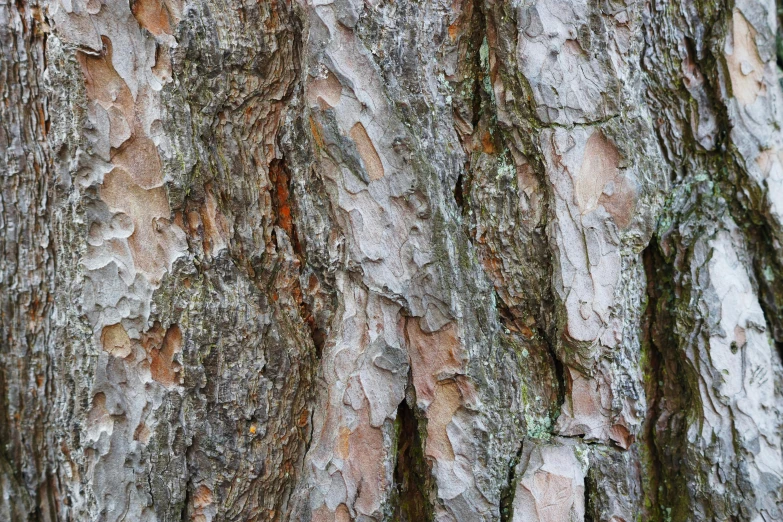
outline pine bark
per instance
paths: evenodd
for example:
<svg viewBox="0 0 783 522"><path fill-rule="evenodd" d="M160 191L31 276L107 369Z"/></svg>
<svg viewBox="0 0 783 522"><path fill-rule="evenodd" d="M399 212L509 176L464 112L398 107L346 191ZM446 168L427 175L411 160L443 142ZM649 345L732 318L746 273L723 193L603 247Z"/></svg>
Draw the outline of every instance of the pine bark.
<svg viewBox="0 0 783 522"><path fill-rule="evenodd" d="M772 0L464 0L442 1L384 0L0 0L0 521L541 521L783 521L783 116L781 11Z"/></svg>

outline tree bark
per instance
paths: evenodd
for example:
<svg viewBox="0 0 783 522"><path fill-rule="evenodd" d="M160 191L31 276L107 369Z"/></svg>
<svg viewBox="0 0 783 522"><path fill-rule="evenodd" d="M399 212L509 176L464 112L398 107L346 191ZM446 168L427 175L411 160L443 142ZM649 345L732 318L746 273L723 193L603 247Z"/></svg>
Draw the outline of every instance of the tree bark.
<svg viewBox="0 0 783 522"><path fill-rule="evenodd" d="M0 0L0 305L0 521L541 521L783 521L783 93L781 86L780 10L772 0L568 0L227 0Z"/></svg>

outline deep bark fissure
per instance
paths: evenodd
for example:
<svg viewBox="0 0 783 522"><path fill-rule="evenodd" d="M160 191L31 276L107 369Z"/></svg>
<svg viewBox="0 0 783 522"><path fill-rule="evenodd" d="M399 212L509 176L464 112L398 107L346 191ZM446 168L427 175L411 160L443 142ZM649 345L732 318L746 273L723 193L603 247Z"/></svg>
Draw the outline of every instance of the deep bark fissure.
<svg viewBox="0 0 783 522"><path fill-rule="evenodd" d="M432 479L424 455L419 418L410 406L406 397L400 404L397 411L397 449L395 457L394 480L394 501L393 520L401 522L430 522L433 518L433 512L428 493L431 488L430 483Z"/></svg>
<svg viewBox="0 0 783 522"><path fill-rule="evenodd" d="M482 62L481 47L486 44L487 34L487 22L484 10L484 4L483 0L471 0L472 7L471 34L470 44L473 54L472 58L475 75L472 87L472 94L471 98L472 106L472 125L474 132L479 126L482 115L482 111L486 110L487 98L483 87L484 79L489 73L488 64Z"/></svg>
<svg viewBox="0 0 783 522"><path fill-rule="evenodd" d="M642 254L648 283L645 337L646 360L644 366L649 406L643 430L647 458L648 486L644 492L646 498L651 498L653 520L685 520L689 511L688 496L682 492L688 491L690 476L680 465L687 457L687 430L700 411L699 378L698 369L691 366L682 347L682 339L678 338L678 322L686 320L678 298L690 292L690 283L674 279L678 269L686 268L690 260L686 258L672 262L664 257L658 246L657 235ZM703 327L696 324L693 330L698 331Z"/></svg>
<svg viewBox="0 0 783 522"><path fill-rule="evenodd" d="M524 448L524 440L519 443L519 448L514 456L509 463L507 482L504 486L500 496L500 504L499 508L500 514L500 522L509 522L513 516L513 506L516 490L516 469L521 459Z"/></svg>
<svg viewBox="0 0 783 522"><path fill-rule="evenodd" d="M713 230L702 222L721 221L730 227L732 221L738 224L741 235L739 251L746 242L751 253L750 271L767 325L780 351L776 325L780 300L779 268L773 246L775 234L770 225L775 219L766 207L768 202L751 173L754 167L742 151L744 103L733 98L742 94L727 64L729 54L737 52L740 41L734 41L734 49L728 51L712 43L727 35L734 39L743 26L746 4L706 9L699 26L675 18L674 25L683 24L685 56L680 57L683 71L677 70L678 62L668 71L664 68L653 69L642 59L648 96L659 109L676 111L683 101L692 107L681 127L684 132L681 143L672 142L673 136L657 124L655 131L661 150L669 152L678 145L681 156L665 158L672 169L674 191L664 210L671 222L659 223L659 232L668 235L660 244L668 243L668 259L658 250L656 237L643 253L648 289L644 331L644 368L648 407L643 432L643 450L647 461L643 481L650 517L657 520L686 518L702 493L694 491L694 483L703 483L710 475L698 465L712 458L697 454L706 446L690 446L684 431L697 421L704 427L706 415L699 406L699 373L708 374L711 370L701 350L711 350L711 339L702 347L698 337L711 338L707 318L716 322L722 315L688 308L703 299L696 274L709 267L693 249L710 245L709 241L699 245L689 227L699 227L703 233ZM651 38L645 38L645 57L660 51L659 37L670 29L666 17L650 17ZM699 111L714 119L715 130L711 145L698 142ZM729 408L728 419L736 454L740 454L735 431L733 409ZM702 207L688 203L683 207L683 195L695 193ZM710 391L702 391L702 396L720 392L717 378ZM708 509L720 513L728 508L707 502ZM678 86L674 90L661 87L668 79ZM731 353L736 354L740 347L732 340ZM729 372L745 372L744 368L731 368ZM722 210L727 203L732 219ZM733 339L736 333L728 330L727 337ZM696 262L705 263L703 267L691 267Z"/></svg>
<svg viewBox="0 0 783 522"><path fill-rule="evenodd" d="M754 259L754 268L756 279L759 285L760 295L760 304L764 313L766 323L771 332L778 355L783 360L783 325L781 319L781 314L783 310L783 289L779 286L783 285L783 281L779 282L776 290L773 281L768 281L766 276L767 272L764 265L768 266L772 264L776 265L775 274L778 275L783 274L783 267L780 267L773 255L761 256Z"/></svg>
<svg viewBox="0 0 783 522"><path fill-rule="evenodd" d="M781 74L781 70L783 70L783 0L776 0L777 21L776 44L776 62L779 69L778 74L781 85L783 85L783 74Z"/></svg>
<svg viewBox="0 0 783 522"><path fill-rule="evenodd" d="M589 472L585 477L584 482L584 501L585 513L584 522L593 522L594 518L592 510L593 493L597 493L597 485Z"/></svg>
<svg viewBox="0 0 783 522"><path fill-rule="evenodd" d="M191 504L192 490L192 483L190 479L188 479L185 489L185 495L183 504L181 509L180 516L180 522L186 522L190 519L189 515L188 510Z"/></svg>
<svg viewBox="0 0 783 522"><path fill-rule="evenodd" d="M274 159L270 164L269 171L272 184L270 189L275 217L275 225L283 229L289 236L295 256L299 259L298 275L294 280L292 294L297 303L300 317L307 328L316 351L316 358L320 361L326 335L322 328L318 325L312 309L308 302L300 281L303 268L307 262L306 253L299 239L294 214L296 206L290 191L290 172L284 159ZM273 242L276 238L274 230L273 233Z"/></svg>
<svg viewBox="0 0 783 522"><path fill-rule="evenodd" d="M506 301L498 288L507 282L493 277L488 266L481 267L495 287L494 300L498 319L506 334L526 348L541 350L539 344L544 344L557 388L557 404L551 407L549 434L554 434L554 424L566 398L566 367L556 352L557 327L555 323L555 303L549 281L553 273L553 263L548 230L549 207L554 196L545 175L545 162L541 151L534 138L540 131L541 123L534 115L534 109L528 107L523 117L527 126L522 133L523 148L534 173L546 195L541 202L543 217L536 230L529 233L536 244L535 255L539 270L532 270L529 276L530 287L541 293L540 300L527 296L520 302ZM515 164L510 148L520 146L513 134L514 129L498 122L498 107L493 88L494 75L502 73L496 67L493 71L491 56L496 52L489 40L490 22L484 1L474 0L471 44L474 80L472 84L472 129L469 167L462 183L464 199L459 201L464 216L485 211L473 198L475 175L497 175L495 171L482 171L479 166L481 154L493 156L495 167ZM466 234L473 246L486 256L488 263L502 262L501 253L493 250L499 245L487 248L486 239L477 237L475 224L468 222ZM520 75L514 80L521 83L529 104L531 100L532 91L526 77ZM508 22L516 24L516 14L508 13ZM525 318L534 318L533 324L529 328ZM508 182L518 185L518 178ZM606 122L618 116L608 116ZM521 194L522 187L516 186Z"/></svg>
<svg viewBox="0 0 783 522"><path fill-rule="evenodd" d="M288 235L292 245L294 252L300 261L304 261L304 253L299 240L293 213L293 207L290 194L290 173L284 158L276 158L271 161L269 167L269 175L272 185L270 188L271 196L275 218L275 225L285 230Z"/></svg>
<svg viewBox="0 0 783 522"><path fill-rule="evenodd" d="M764 314L766 324L769 330L779 356L783 359L783 271L782 260L776 247L776 234L770 223L769 212L762 209L767 195L756 189L745 171L733 160L730 168L726 167L720 169L721 190L726 192L725 196L732 219L741 227L751 258L751 270L757 290L760 305Z"/></svg>
<svg viewBox="0 0 783 522"><path fill-rule="evenodd" d="M653 511L645 513L652 520L660 520L661 516L658 500L659 486L663 472L663 466L655 439L655 424L661 413L660 409L662 374L661 360L662 356L653 339L659 295L656 285L658 271L655 265L661 260L656 253L658 240L654 235L649 244L642 253L642 259L644 267L647 285L647 300L642 325L644 336L642 340L644 357L642 370L646 384L645 389L648 407L640 439L644 446L644 450L649 461L646 474L643 480L642 487L648 508Z"/></svg>
<svg viewBox="0 0 783 522"><path fill-rule="evenodd" d="M759 209L765 196L760 194L756 199L752 196L748 202L742 188L753 187L742 170L734 169L740 179L739 185L733 192L735 198L726 198L730 203L729 207L732 217L743 230L743 234L747 242L752 264L751 270L757 290L760 305L764 314L766 324L776 348L779 357L783 358L783 269L775 238L776 234L770 225L769 216Z"/></svg>
<svg viewBox="0 0 783 522"><path fill-rule="evenodd" d="M486 37L486 21L484 16L482 0L470 0L471 19L469 23L470 29L468 48L468 52L472 55L468 61L471 65L473 74L470 90L470 95L467 99L471 108L471 126L473 134L468 136L459 136L467 157L463 171L458 174L454 189L454 200L463 216L467 215L470 210L470 196L473 171L471 156L476 132L479 127L486 104L486 96L483 92L482 81L486 72L482 66L480 55L480 48ZM466 226L466 235L473 244L475 239Z"/></svg>
<svg viewBox="0 0 783 522"><path fill-rule="evenodd" d="M558 356L555 350L554 346L546 332L542 330L538 330L539 335L545 340L545 345L553 363L553 367L558 387L558 398L557 411L560 412L565 401L566 389L566 385L565 364Z"/></svg>
<svg viewBox="0 0 783 522"><path fill-rule="evenodd" d="M463 178L463 174L461 171L457 178L454 189L454 198L455 202L462 213L466 212L465 211L464 191L463 186L464 183Z"/></svg>

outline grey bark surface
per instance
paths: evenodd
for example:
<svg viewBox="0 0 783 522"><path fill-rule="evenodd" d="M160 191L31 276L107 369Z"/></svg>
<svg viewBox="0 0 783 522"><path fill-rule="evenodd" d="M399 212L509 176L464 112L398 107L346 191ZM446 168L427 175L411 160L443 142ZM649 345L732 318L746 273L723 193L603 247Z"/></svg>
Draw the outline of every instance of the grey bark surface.
<svg viewBox="0 0 783 522"><path fill-rule="evenodd" d="M226 0L0 0L0 521L541 521L783 521L783 107L780 8L771 0L568 0Z"/></svg>

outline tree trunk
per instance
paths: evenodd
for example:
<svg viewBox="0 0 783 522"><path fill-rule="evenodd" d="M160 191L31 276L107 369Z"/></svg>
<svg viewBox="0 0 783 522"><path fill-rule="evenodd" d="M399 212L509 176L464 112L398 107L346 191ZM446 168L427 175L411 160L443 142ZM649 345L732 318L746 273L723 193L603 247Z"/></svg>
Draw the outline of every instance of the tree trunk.
<svg viewBox="0 0 783 522"><path fill-rule="evenodd" d="M349 521L783 521L783 96L776 56L783 56L773 0L451 0L129 0L0 0L0 443L0 521Z"/></svg>

